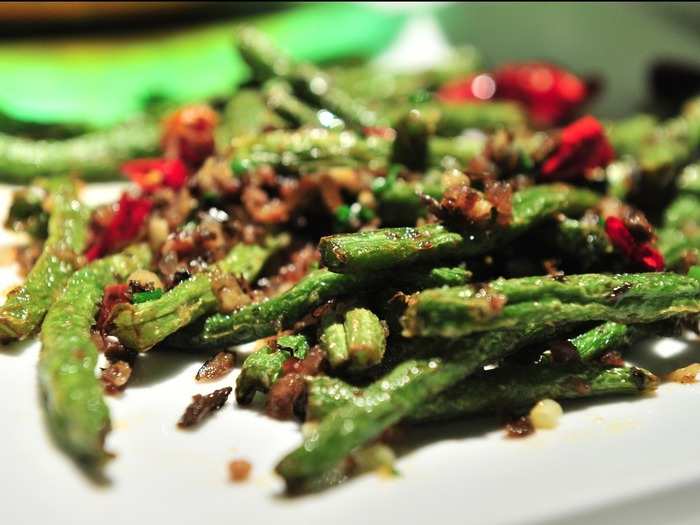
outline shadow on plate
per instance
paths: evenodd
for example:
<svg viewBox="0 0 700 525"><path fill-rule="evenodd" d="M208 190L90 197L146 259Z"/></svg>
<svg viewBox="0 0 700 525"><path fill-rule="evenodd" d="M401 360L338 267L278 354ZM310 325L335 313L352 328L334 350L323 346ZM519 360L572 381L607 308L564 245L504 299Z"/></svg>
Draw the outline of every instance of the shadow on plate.
<svg viewBox="0 0 700 525"><path fill-rule="evenodd" d="M197 362L202 363L211 356L206 354L169 349L155 349L152 351L139 355L134 368L134 374L129 383L128 389L154 386L177 375L190 365Z"/></svg>
<svg viewBox="0 0 700 525"><path fill-rule="evenodd" d="M35 342L35 338L32 338L21 341L18 341L2 345L0 345L0 354L5 355L13 356L17 356L21 354L31 345Z"/></svg>

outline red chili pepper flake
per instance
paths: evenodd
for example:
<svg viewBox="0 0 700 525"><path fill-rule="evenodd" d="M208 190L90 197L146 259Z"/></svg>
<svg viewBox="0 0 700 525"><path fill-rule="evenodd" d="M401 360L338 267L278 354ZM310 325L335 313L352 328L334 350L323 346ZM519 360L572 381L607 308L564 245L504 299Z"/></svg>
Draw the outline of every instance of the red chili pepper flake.
<svg viewBox="0 0 700 525"><path fill-rule="evenodd" d="M123 193L115 208L115 213L104 231L87 250L85 254L88 261L94 260L106 254L117 250L127 244L137 236L152 206L151 200L145 197L134 197L127 193Z"/></svg>
<svg viewBox="0 0 700 525"><path fill-rule="evenodd" d="M179 158L187 164L194 167L198 166L208 157L214 153L215 147L214 131L218 121L218 115L210 106L201 104L197 105L186 106L169 115L164 122L164 130L162 140L162 146L167 158Z"/></svg>
<svg viewBox="0 0 700 525"><path fill-rule="evenodd" d="M488 73L479 73L449 82L442 86L436 95L440 100L450 103L495 99L516 101L522 104L528 111L532 122L540 126L551 126L563 121L572 114L590 97L591 93L585 82L574 74L551 64L540 62L527 62L506 64Z"/></svg>
<svg viewBox="0 0 700 525"><path fill-rule="evenodd" d="M363 130L365 136L369 137L374 136L385 139L389 140L393 140L396 136L396 132L393 128L389 127L365 127Z"/></svg>
<svg viewBox="0 0 700 525"><path fill-rule="evenodd" d="M448 82L439 89L437 96L441 101L448 103L460 103L474 101L487 100L495 98L497 86L495 80L490 74L483 73L481 74L475 74Z"/></svg>
<svg viewBox="0 0 700 525"><path fill-rule="evenodd" d="M112 284L105 287L102 303L98 314L96 327L101 331L105 328L111 317L112 309L118 304L131 302L131 292L128 284Z"/></svg>
<svg viewBox="0 0 700 525"><path fill-rule="evenodd" d="M178 158L171 159L159 158L144 158L129 161L123 164L121 170L126 176L134 182L146 193L150 193L162 187L166 187L177 190L183 187L189 175L189 171L186 165Z"/></svg>
<svg viewBox="0 0 700 525"><path fill-rule="evenodd" d="M605 130L600 122L592 116L586 116L577 120L562 130L559 145L555 152L543 163L541 170L541 177L547 179L569 179L584 174L588 171L598 167L604 167L614 159L614 151L605 134Z"/></svg>
<svg viewBox="0 0 700 525"><path fill-rule="evenodd" d="M605 231L615 248L631 261L637 264L646 270L651 271L663 271L665 266L665 262L662 254L648 242L640 242L636 240L625 225L623 220L617 217L611 216L606 219L605 224Z"/></svg>

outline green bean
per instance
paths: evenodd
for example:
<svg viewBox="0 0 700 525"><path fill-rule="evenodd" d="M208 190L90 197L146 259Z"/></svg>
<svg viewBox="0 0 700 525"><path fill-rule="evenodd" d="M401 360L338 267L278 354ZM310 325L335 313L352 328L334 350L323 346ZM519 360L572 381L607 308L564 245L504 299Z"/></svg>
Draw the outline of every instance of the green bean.
<svg viewBox="0 0 700 525"><path fill-rule="evenodd" d="M263 85L262 90L264 96L268 107L276 112L294 127L306 126L315 127L342 128L343 124L341 120L329 113L327 117L327 125L325 125L319 120L318 111L312 108L302 101L295 97L292 92L292 88L286 81L279 79L273 79L268 81Z"/></svg>
<svg viewBox="0 0 700 525"><path fill-rule="evenodd" d="M508 102L489 102L450 104L432 102L424 105L418 105L419 110L426 115L426 119L434 123L435 133L442 136L455 136L469 129L494 130L502 128L512 129L526 125L526 117L522 109L516 104Z"/></svg>
<svg viewBox="0 0 700 525"><path fill-rule="evenodd" d="M431 224L414 228L386 228L372 231L323 237L319 245L323 263L332 270L338 272L365 272L418 263L435 263L448 259L462 258L482 254L501 244L519 236L557 212L575 214L595 205L599 197L591 191L555 184L551 185L540 185L517 192L513 195L513 221L507 228L464 234L449 230L440 224Z"/></svg>
<svg viewBox="0 0 700 525"><path fill-rule="evenodd" d="M326 354L330 366L335 369L349 361L350 356L348 348L345 328L343 322L338 320L335 312L330 312L322 317L319 330L319 344L321 348Z"/></svg>
<svg viewBox="0 0 700 525"><path fill-rule="evenodd" d="M645 393L657 387L658 379L648 371L635 367L627 368L623 367L605 368L588 365L580 365L567 367L535 365L521 366L510 365L500 367L477 376L468 378L419 406L405 418L405 422L424 423L464 417L479 414L488 414L525 409L541 399L572 399L608 395L629 395ZM321 420L334 410L348 402L357 403L365 394L363 389L352 386L339 379L323 376L307 378L307 419Z"/></svg>
<svg viewBox="0 0 700 525"><path fill-rule="evenodd" d="M612 322L607 322L593 328L582 334L571 339L571 342L577 350L582 360L589 361L601 355L606 351L615 350L623 346L627 346L639 338L645 331L634 325L628 325Z"/></svg>
<svg viewBox="0 0 700 525"><path fill-rule="evenodd" d="M310 349L310 348L307 338L301 334L294 334L290 335L284 335L276 338L276 342L278 348L290 353L290 355L296 359L303 360L307 355Z"/></svg>
<svg viewBox="0 0 700 525"><path fill-rule="evenodd" d="M245 61L251 68L256 79L262 82L278 76L289 82L294 88L297 95L318 106L328 110L345 121L348 126L357 129L376 125L381 122L375 113L337 86L333 86L329 79L316 67L308 63L297 63L269 41L266 36L251 28L245 28L239 35L238 48Z"/></svg>
<svg viewBox="0 0 700 525"><path fill-rule="evenodd" d="M350 131L331 131L323 129L305 129L291 132L275 131L256 136L242 137L233 141L234 154L233 162L240 165L253 167L262 164L268 164L281 170L294 171L309 170L321 166L366 166L372 169L386 168L391 144L387 139L376 137L363 138Z"/></svg>
<svg viewBox="0 0 700 525"><path fill-rule="evenodd" d="M250 342L276 333L291 326L314 308L333 298L357 291L371 279L367 277L336 274L324 269L311 272L289 290L264 302L249 305L229 314L216 314L206 318L202 324L196 324L166 341L166 344L188 348L214 348Z"/></svg>
<svg viewBox="0 0 700 525"><path fill-rule="evenodd" d="M389 278L391 285L399 287L404 292L421 290L431 288L436 288L444 286L459 286L464 285L471 281L472 277L472 273L467 269L460 267L438 267L429 269L404 269L397 275Z"/></svg>
<svg viewBox="0 0 700 525"><path fill-rule="evenodd" d="M311 103L328 110L345 121L348 126L359 130L375 126L387 126L392 118L383 111L376 111L362 101L348 93L320 69L308 63L297 63L278 49L263 35L251 29L247 29L241 33L239 40L239 50L248 64L253 69L254 77L261 81L279 77L290 83L298 95ZM467 128L477 127L486 129L521 124L524 120L522 111L513 104L496 102L497 103L467 104L444 106L438 103L432 103L429 110L435 113L436 131L442 134L455 135ZM397 111L404 113L409 107L405 106Z"/></svg>
<svg viewBox="0 0 700 525"><path fill-rule="evenodd" d="M61 178L47 183L50 194L50 216L48 224L48 236L40 256L29 273L23 285L10 292L5 303L0 309L0 337L4 340L23 339L35 333L49 308L61 292L68 279L78 267L78 260L86 245L89 211L78 199L78 190L74 181Z"/></svg>
<svg viewBox="0 0 700 525"><path fill-rule="evenodd" d="M302 445L288 455L277 465L276 471L286 480L288 491L303 490L305 484L331 470L354 449L376 437L389 427L400 421L430 399L449 388L487 363L497 361L521 345L534 341L546 334L551 334L551 327L542 327L533 323L524 330L496 331L484 335L446 343L452 351L449 358L409 360L400 364L393 370L367 387L360 401L353 403L347 403L330 413L320 422L319 426L305 437Z"/></svg>
<svg viewBox="0 0 700 525"><path fill-rule="evenodd" d="M346 336L348 356L351 368L355 370L361 370L378 364L382 359L386 350L386 336L384 328L377 316L367 308L353 308L346 313L343 325Z"/></svg>
<svg viewBox="0 0 700 525"><path fill-rule="evenodd" d="M15 117L4 112L0 112L0 132L10 135L25 137L31 139L63 139L75 137L89 132L93 130L89 125L75 122L39 122Z"/></svg>
<svg viewBox="0 0 700 525"><path fill-rule="evenodd" d="M637 156L639 153L643 144L656 130L659 123L655 117L645 114L641 114L608 124L607 129L607 135L618 156L626 155Z"/></svg>
<svg viewBox="0 0 700 525"><path fill-rule="evenodd" d="M684 170L679 178L677 186L680 193L664 212L662 228L658 232L658 246L664 256L667 268L685 272L689 265L697 263L700 258L700 195L698 191L700 187L700 167L696 164L691 164Z"/></svg>
<svg viewBox="0 0 700 525"><path fill-rule="evenodd" d="M282 129L286 127L285 121L267 106L263 97L257 90L243 88L236 92L223 109L221 122L216 131L216 140L218 149L222 150L229 145L232 139L244 135L256 135L271 129Z"/></svg>
<svg viewBox="0 0 700 525"><path fill-rule="evenodd" d="M412 109L401 117L395 125L396 136L393 143L391 160L393 164L401 164L414 171L423 171L428 167L429 153L429 137L432 131L430 123L425 119L424 115L420 110Z"/></svg>
<svg viewBox="0 0 700 525"><path fill-rule="evenodd" d="M572 261L577 267L587 271L600 268L610 269L621 266L620 262L625 262L623 258L616 254L603 225L598 222L565 218L556 223L556 229L551 237L558 253Z"/></svg>
<svg viewBox="0 0 700 525"><path fill-rule="evenodd" d="M139 304L123 303L114 308L114 332L126 347L142 351L146 351L178 330L204 315L212 313L217 309L217 299L212 288L212 279L216 272L230 273L249 281L255 278L269 257L289 244L289 238L286 234L268 238L262 245L237 244L222 261L214 265L213 271L202 272L181 283L157 299Z"/></svg>
<svg viewBox="0 0 700 525"><path fill-rule="evenodd" d="M152 257L147 245L136 245L119 254L98 260L76 272L69 280L62 294L50 308L43 323L41 333L41 350L38 367L39 381L45 404L46 414L50 429L61 446L74 457L89 464L100 464L107 456L104 450L104 438L110 427L109 412L103 398L102 387L95 374L98 351L92 338L91 330L105 286L115 282L124 282L132 271L148 266Z"/></svg>
<svg viewBox="0 0 700 525"><path fill-rule="evenodd" d="M379 283L409 287L418 284L433 284L437 285L463 283L472 275L466 270L459 268L438 268L426 270L417 269L397 275L359 275L337 274L324 269L312 271L288 291L260 303L249 305L229 314L213 314L202 321L189 326L165 340L165 344L183 348L206 349L251 342L289 328L315 308L330 300L373 288Z"/></svg>
<svg viewBox="0 0 700 525"><path fill-rule="evenodd" d="M614 321L624 323L646 323L700 312L700 282L693 278L671 273L643 273L614 275L594 274L571 275L561 282L554 279L533 277L493 281L486 293L474 295L474 290L462 287L427 290L411 297L402 321L405 336L424 336L457 337L493 329L513 329L537 319L542 324L581 321ZM498 297L507 304L502 307L493 307L493 301Z"/></svg>
<svg viewBox="0 0 700 525"><path fill-rule="evenodd" d="M277 351L272 349L268 346L264 346L249 355L244 362L236 382L235 394L238 403L242 405L250 404L256 392L267 392L275 382L282 374L284 364L291 356L285 351Z"/></svg>
<svg viewBox="0 0 700 525"><path fill-rule="evenodd" d="M342 66L328 68L326 71L334 84L340 87L355 98L371 103L394 104L398 101L402 103L422 92L427 92L436 88L448 81L457 78L464 77L477 70L481 64L481 59L473 47L462 47L454 50L451 56L444 62L435 67L424 71L401 73L390 72L385 69L364 65L358 67Z"/></svg>
<svg viewBox="0 0 700 525"><path fill-rule="evenodd" d="M26 183L35 177L62 175L68 173L77 173L86 181L104 180L119 178L119 170L122 163L133 158L151 156L159 151L159 127L157 122L144 118L139 118L110 129L95 131L73 138L61 140L34 140L0 134L0 181L16 183Z"/></svg>

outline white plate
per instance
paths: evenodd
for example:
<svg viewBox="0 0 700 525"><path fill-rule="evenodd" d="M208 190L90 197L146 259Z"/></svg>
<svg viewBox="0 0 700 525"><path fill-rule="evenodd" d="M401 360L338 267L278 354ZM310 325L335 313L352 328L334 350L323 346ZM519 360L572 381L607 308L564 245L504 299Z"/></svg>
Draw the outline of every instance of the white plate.
<svg viewBox="0 0 700 525"><path fill-rule="evenodd" d="M194 383L194 373L207 356L148 354L124 395L108 398L114 425L107 447L117 455L105 471L110 482L102 487L92 483L52 444L43 424L36 384L37 343L32 341L0 354L0 524L104 525L201 523L206 525L282 521L285 525L321 523L334 525L381 522L507 524L540 523L692 524L700 522L700 465L697 460L700 440L700 387L691 385L664 384L653 397L567 404L559 427L522 440L506 440L496 421L482 419L417 431L407 436L407 446L398 463L400 477L389 479L368 475L322 494L290 500L281 496L282 483L271 473L276 461L300 442L297 424L272 421L254 410L243 410L230 402L196 432L178 431L174 425L193 394L232 384L234 374L212 386ZM668 339L635 350L633 359L657 372L666 372L699 358L697 345ZM227 462L240 457L254 464L250 482L234 485L227 481ZM406 41L432 42L434 51L442 46L424 20L408 30L419 32ZM92 186L87 201L108 200L115 194L114 186ZM18 280L13 268L0 268L0 291ZM0 189L0 217L5 215L10 190ZM0 237L0 249L17 240L3 232Z"/></svg>
<svg viewBox="0 0 700 525"><path fill-rule="evenodd" d="M381 522L394 520L515 524L541 522L591 523L601 521L639 525L649 523L697 523L700 516L694 495L700 487L700 464L696 461L700 434L700 387L693 385L664 384L656 395L639 399L598 400L594 403L569 403L559 427L522 440L507 440L495 420L483 419L415 431L407 436L407 448L397 465L402 476L390 480L371 474L323 494L291 500L281 497L282 482L271 473L276 461L299 443L298 425L273 421L254 410L238 408L231 402L195 432L178 431L174 425L193 394L232 384L234 374L212 386L194 383L195 372L207 356L150 353L141 362L132 383L121 397L108 397L114 424L107 447L118 456L107 466L108 485L94 485L54 445L44 428L36 385L37 342L29 342L0 353L0 466L0 524L30 523L123 525L125 519L135 523L202 523L213 525L242 521L283 519L287 524ZM697 344L667 339L635 350L633 360L662 373L699 358ZM236 486L227 481L227 462L242 457L254 464L251 481ZM90 187L88 201L109 200L116 194L114 185ZM0 271L0 290L18 280L11 266ZM10 190L0 189L0 210L6 211ZM5 232L0 239L0 248L14 239Z"/></svg>

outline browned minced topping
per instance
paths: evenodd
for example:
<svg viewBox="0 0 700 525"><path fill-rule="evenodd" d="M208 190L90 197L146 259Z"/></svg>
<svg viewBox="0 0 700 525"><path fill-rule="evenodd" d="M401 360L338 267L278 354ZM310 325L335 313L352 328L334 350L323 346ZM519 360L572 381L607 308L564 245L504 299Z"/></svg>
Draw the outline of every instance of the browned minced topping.
<svg viewBox="0 0 700 525"><path fill-rule="evenodd" d="M326 353L317 346L314 346L308 353L308 355L302 360L292 358L286 361L284 366L283 373L286 374L296 373L306 375L316 375L322 371L325 361Z"/></svg>
<svg viewBox="0 0 700 525"><path fill-rule="evenodd" d="M310 244L306 244L300 248L296 250L290 255L288 263L280 267L276 274L271 277L259 279L257 283L259 289L254 292L253 296L255 300L260 299L281 293L289 289L306 275L307 275L312 265L316 263L320 260L320 254L315 245Z"/></svg>
<svg viewBox="0 0 700 525"><path fill-rule="evenodd" d="M485 194L486 198L494 207L496 214L496 223L501 226L506 226L512 222L512 188L509 183L501 181L487 181L485 184Z"/></svg>
<svg viewBox="0 0 700 525"><path fill-rule="evenodd" d="M505 426L506 434L508 438L522 438L534 433L534 428L528 416L522 416L508 421Z"/></svg>
<svg viewBox="0 0 700 525"><path fill-rule="evenodd" d="M229 475L230 481L235 482L241 482L246 481L249 477L252 470L252 464L248 461L239 459L231 461L228 466L229 471Z"/></svg>
<svg viewBox="0 0 700 525"><path fill-rule="evenodd" d="M202 193L209 193L220 194L226 196L236 195L240 191L241 183L239 178L233 176L230 166L230 162L223 157L212 156L206 160L202 166L192 179L192 184Z"/></svg>
<svg viewBox="0 0 700 525"><path fill-rule="evenodd" d="M332 168L316 176L307 174L306 178L312 178L318 181L317 183L321 198L329 212L334 212L344 201L342 191L345 190L353 194L359 194L367 184L363 184L361 171L350 168Z"/></svg>
<svg viewBox="0 0 700 525"><path fill-rule="evenodd" d="M277 197L271 197L266 190L258 186L249 185L244 188L241 198L246 210L256 222L267 224L275 224L287 222L290 217L290 210L286 203Z"/></svg>
<svg viewBox="0 0 700 525"><path fill-rule="evenodd" d="M241 202L253 221L263 224L277 224L287 222L308 197L316 194L317 181L306 178L301 179L287 177L277 174L270 166L262 166L244 176Z"/></svg>
<svg viewBox="0 0 700 525"><path fill-rule="evenodd" d="M178 191L165 187L157 189L152 195L153 205L153 216L164 220L168 230L174 230L184 223L197 206L197 200L193 197L188 188L182 188Z"/></svg>
<svg viewBox="0 0 700 525"><path fill-rule="evenodd" d="M211 275L211 287L217 301L218 307L218 311L222 313L229 313L246 305L251 303L252 299L250 294L251 290L249 283L243 279L233 274L214 270Z"/></svg>
<svg viewBox="0 0 700 525"><path fill-rule="evenodd" d="M200 368L196 375L196 380L200 382L205 382L218 380L226 375L232 370L235 365L235 354L227 351L222 351L206 361Z"/></svg>
<svg viewBox="0 0 700 525"><path fill-rule="evenodd" d="M292 329L294 332L298 332L310 326L316 325L324 315L333 309L335 301L331 300L317 307L303 317L293 325Z"/></svg>
<svg viewBox="0 0 700 525"><path fill-rule="evenodd" d="M169 235L160 249L158 268L168 287L175 285L179 279L179 275L185 274L189 276L209 267L213 263L223 258L229 249L229 238L220 222L208 214L204 214L200 222L195 228L179 231Z"/></svg>
<svg viewBox="0 0 700 525"><path fill-rule="evenodd" d="M560 364L568 364L582 361L580 355L574 344L567 340L561 340L559 341L555 341L550 344L550 350L553 363Z"/></svg>
<svg viewBox="0 0 700 525"><path fill-rule="evenodd" d="M196 425L212 412L220 409L225 403L232 390L231 386L216 390L208 395L204 396L198 394L193 396L191 404L188 406L177 424L178 428L189 428Z"/></svg>
<svg viewBox="0 0 700 525"><path fill-rule="evenodd" d="M102 369L101 378L104 388L105 393L112 395L116 394L122 391L125 387L132 374L132 369L130 363L123 361L115 361L106 368Z"/></svg>
<svg viewBox="0 0 700 525"><path fill-rule="evenodd" d="M439 208L433 211L440 218L446 222L451 223L456 223L468 226L483 226L491 223L493 209L493 205L488 201L483 193L466 185L456 185L446 189L439 203Z"/></svg>
<svg viewBox="0 0 700 525"><path fill-rule="evenodd" d="M506 226L512 221L512 188L508 183L486 181L485 186L485 192L481 192L471 187L467 184L455 185L448 187L443 194L442 198L438 204L431 203L431 210L438 218L455 227L468 228L485 228L496 224L500 226Z"/></svg>
<svg viewBox="0 0 700 525"><path fill-rule="evenodd" d="M127 348L122 344L116 336L110 335L102 335L101 340L98 344L98 348L100 348L109 362L124 361L132 365L134 364L138 355L138 352Z"/></svg>
<svg viewBox="0 0 700 525"><path fill-rule="evenodd" d="M528 153L534 163L538 164L545 160L559 145L559 136L555 133L538 134L527 131L519 131L499 130L489 135L482 153L474 158L469 165L470 172L472 171L485 173L487 177L494 178L498 176L504 177L515 174L521 162L523 145L527 145Z"/></svg>
<svg viewBox="0 0 700 525"><path fill-rule="evenodd" d="M290 419L295 415L301 417L304 412L306 389L305 376L311 376L316 375L322 371L325 360L325 354L319 347L313 347L304 360L299 360L292 358L286 361L283 370L283 376L273 384L267 396L266 411L268 415L277 419Z"/></svg>
<svg viewBox="0 0 700 525"><path fill-rule="evenodd" d="M302 374L292 373L284 376L277 380L271 387L268 394L266 405L266 412L268 416L282 420L290 419L296 414L302 413L306 391L306 382Z"/></svg>

